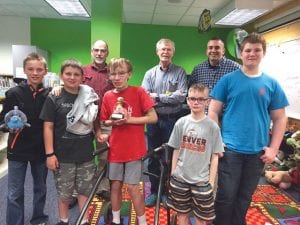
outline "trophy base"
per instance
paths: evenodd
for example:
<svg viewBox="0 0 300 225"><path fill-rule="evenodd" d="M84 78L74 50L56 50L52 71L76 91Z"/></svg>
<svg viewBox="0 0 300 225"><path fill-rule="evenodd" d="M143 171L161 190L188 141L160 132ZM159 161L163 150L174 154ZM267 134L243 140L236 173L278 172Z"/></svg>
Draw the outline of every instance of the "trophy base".
<svg viewBox="0 0 300 225"><path fill-rule="evenodd" d="M111 119L113 120L117 120L124 119L124 115L120 113L114 113L111 115Z"/></svg>

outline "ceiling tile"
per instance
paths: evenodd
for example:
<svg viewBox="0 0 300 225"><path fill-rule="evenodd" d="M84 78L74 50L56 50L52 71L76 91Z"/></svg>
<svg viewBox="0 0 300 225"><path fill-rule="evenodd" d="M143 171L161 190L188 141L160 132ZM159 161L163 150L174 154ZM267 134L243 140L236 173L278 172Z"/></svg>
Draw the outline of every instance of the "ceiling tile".
<svg viewBox="0 0 300 225"><path fill-rule="evenodd" d="M25 4L24 1L20 0L0 0L0 4L15 4L13 5L19 4L24 5Z"/></svg>
<svg viewBox="0 0 300 225"><path fill-rule="evenodd" d="M123 11L130 12L147 12L152 13L154 9L155 5L156 4L133 4L129 3L123 6Z"/></svg>
<svg viewBox="0 0 300 225"><path fill-rule="evenodd" d="M157 14L155 14L152 21L152 24L170 25L176 25L178 22L180 18L180 16L176 15Z"/></svg>
<svg viewBox="0 0 300 225"><path fill-rule="evenodd" d="M43 0L23 0L23 1L26 5L30 5L43 6L49 6L47 2Z"/></svg>
<svg viewBox="0 0 300 225"><path fill-rule="evenodd" d="M159 0L123 0L123 5L130 4L128 3L133 4L142 4L140 5L145 4L151 4L149 3L157 4L155 3Z"/></svg>
<svg viewBox="0 0 300 225"><path fill-rule="evenodd" d="M195 0L193 4L193 7L200 7L208 9L213 8L217 8L222 7L229 3L232 0L211 0L207 1L203 0Z"/></svg>
<svg viewBox="0 0 300 225"><path fill-rule="evenodd" d="M12 16L17 15L13 12L15 11L12 11L6 7L5 6L5 5L0 3L0 15L5 16Z"/></svg>
<svg viewBox="0 0 300 225"><path fill-rule="evenodd" d="M123 22L128 23L137 23L136 21L140 21L138 23L143 24L151 24L152 16L152 14L150 13L144 13L136 12L138 13L133 13L125 14L124 19L126 20Z"/></svg>
<svg viewBox="0 0 300 225"><path fill-rule="evenodd" d="M159 5L156 7L155 14L172 14L181 15L189 8L187 7L183 7L181 6L182 7L177 6L179 7L173 6L161 6L163 5L159 6Z"/></svg>
<svg viewBox="0 0 300 225"><path fill-rule="evenodd" d="M6 8L11 11L15 12L17 15L21 15L21 17L39 17L43 16L41 15L36 11L30 7L25 5L6 5Z"/></svg>
<svg viewBox="0 0 300 225"><path fill-rule="evenodd" d="M193 0L158 0L158 5L171 5L175 7L184 6L190 6L192 4Z"/></svg>
<svg viewBox="0 0 300 225"><path fill-rule="evenodd" d="M184 16L180 21L178 24L180 26L193 26L197 27L198 22L199 20L199 16Z"/></svg>
<svg viewBox="0 0 300 225"><path fill-rule="evenodd" d="M200 16L203 11L205 8L199 7L191 7L187 12L185 15L192 16Z"/></svg>

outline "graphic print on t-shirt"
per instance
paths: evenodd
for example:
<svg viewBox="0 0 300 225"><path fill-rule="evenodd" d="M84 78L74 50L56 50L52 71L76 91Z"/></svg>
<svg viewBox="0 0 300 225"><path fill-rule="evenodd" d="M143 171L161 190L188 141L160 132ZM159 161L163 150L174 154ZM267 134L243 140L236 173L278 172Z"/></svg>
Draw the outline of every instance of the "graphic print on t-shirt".
<svg viewBox="0 0 300 225"><path fill-rule="evenodd" d="M187 135L183 135L181 142L181 149L183 149L200 152L204 152L206 149L206 144L207 140L204 138L198 137L197 133L194 129L190 129L189 131L188 129Z"/></svg>

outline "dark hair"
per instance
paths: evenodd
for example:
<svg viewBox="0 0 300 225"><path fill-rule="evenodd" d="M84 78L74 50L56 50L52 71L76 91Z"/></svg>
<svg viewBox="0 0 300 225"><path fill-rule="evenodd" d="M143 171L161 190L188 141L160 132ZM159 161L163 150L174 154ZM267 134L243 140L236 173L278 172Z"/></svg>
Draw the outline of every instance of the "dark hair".
<svg viewBox="0 0 300 225"><path fill-rule="evenodd" d="M62 63L60 72L62 75L66 67L70 67L77 68L81 71L81 75L83 75L84 72L83 71L81 63L77 60L73 59L68 59L70 60L66 60Z"/></svg>
<svg viewBox="0 0 300 225"><path fill-rule="evenodd" d="M215 36L215 37L210 38L208 42L211 41L221 41L225 47L225 45L223 39L222 39L219 37Z"/></svg>
<svg viewBox="0 0 300 225"><path fill-rule="evenodd" d="M45 69L47 69L47 63L46 59L42 56L34 52L33 52L29 54L28 54L24 60L23 61L23 67L25 70L25 67L28 61L35 60L42 62L44 65Z"/></svg>
<svg viewBox="0 0 300 225"><path fill-rule="evenodd" d="M111 72L115 71L117 67L120 67L125 65L127 68L128 72L132 72L133 68L132 64L131 63L128 59L124 58L112 58L108 66L108 67L109 72Z"/></svg>
<svg viewBox="0 0 300 225"><path fill-rule="evenodd" d="M266 41L262 35L254 32L252 33L251 33L243 39L243 40L240 47L240 51L243 51L244 48L247 43L251 43L254 44L258 43L262 44L263 51L265 54L266 50Z"/></svg>

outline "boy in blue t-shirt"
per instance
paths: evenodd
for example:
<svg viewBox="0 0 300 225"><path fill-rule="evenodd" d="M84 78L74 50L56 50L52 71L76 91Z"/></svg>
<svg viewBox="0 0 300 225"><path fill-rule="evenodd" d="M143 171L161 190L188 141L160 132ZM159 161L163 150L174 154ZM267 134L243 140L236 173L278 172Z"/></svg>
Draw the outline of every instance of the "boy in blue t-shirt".
<svg viewBox="0 0 300 225"><path fill-rule="evenodd" d="M217 122L219 117L223 110L223 105L226 105L222 121L220 122L223 141L225 148L224 156L219 160L218 177L218 188L215 205L216 217L213 225L237 225L246 224L245 217L250 204L252 195L254 192L258 183L265 163L273 163L285 131L286 123L285 107L289 104L283 91L278 82L259 70L259 65L265 54L266 50L266 43L263 37L256 33L252 33L245 38L241 44L241 52L242 68L228 74L221 78L214 88L211 94L212 100L209 107L209 116ZM270 122L273 121L272 134L271 141L269 137Z"/></svg>

